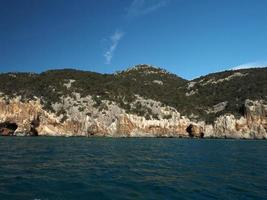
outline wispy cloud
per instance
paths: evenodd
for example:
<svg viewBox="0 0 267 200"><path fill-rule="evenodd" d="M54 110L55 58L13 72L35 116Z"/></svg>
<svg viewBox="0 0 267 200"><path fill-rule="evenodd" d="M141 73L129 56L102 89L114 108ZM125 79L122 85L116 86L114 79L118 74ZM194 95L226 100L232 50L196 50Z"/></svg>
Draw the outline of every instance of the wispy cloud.
<svg viewBox="0 0 267 200"><path fill-rule="evenodd" d="M126 10L126 17L133 18L145 15L155 11L166 5L170 0L132 0L132 1L129 6ZM115 31L113 35L112 35L108 38L108 42L109 46L108 47L104 53L105 61L106 64L110 64L114 55L114 53L118 45L122 38L125 34L123 31L119 30Z"/></svg>
<svg viewBox="0 0 267 200"><path fill-rule="evenodd" d="M145 15L155 11L164 6L170 1L168 0L133 0L128 9L127 10L127 17L131 18L136 17L143 15Z"/></svg>
<svg viewBox="0 0 267 200"><path fill-rule="evenodd" d="M267 67L267 61L259 61L255 62L252 62L239 65L232 68L232 70L246 69L250 68L254 68Z"/></svg>
<svg viewBox="0 0 267 200"><path fill-rule="evenodd" d="M124 35L125 33L119 30L118 30L114 32L114 34L109 37L109 41L110 45L106 51L105 51L104 55L106 62L106 64L110 64L113 57L115 51L120 41Z"/></svg>

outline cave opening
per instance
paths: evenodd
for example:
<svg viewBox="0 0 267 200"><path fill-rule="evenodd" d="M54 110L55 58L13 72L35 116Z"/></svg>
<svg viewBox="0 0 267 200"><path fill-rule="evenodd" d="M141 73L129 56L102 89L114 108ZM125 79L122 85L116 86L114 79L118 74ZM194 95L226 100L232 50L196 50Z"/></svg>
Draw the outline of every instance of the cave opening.
<svg viewBox="0 0 267 200"><path fill-rule="evenodd" d="M3 122L5 123L0 123L0 135L5 136L9 136L14 135L14 133L18 127L19 126L15 123L7 122Z"/></svg>
<svg viewBox="0 0 267 200"><path fill-rule="evenodd" d="M204 132L201 130L198 131L197 129L196 131L194 127L191 123L186 129L187 132L190 138L191 136L191 138L196 137L203 138L204 136Z"/></svg>
<svg viewBox="0 0 267 200"><path fill-rule="evenodd" d="M193 126L191 123L186 129L186 130L189 135L189 137L194 137L193 132L192 128L193 130Z"/></svg>

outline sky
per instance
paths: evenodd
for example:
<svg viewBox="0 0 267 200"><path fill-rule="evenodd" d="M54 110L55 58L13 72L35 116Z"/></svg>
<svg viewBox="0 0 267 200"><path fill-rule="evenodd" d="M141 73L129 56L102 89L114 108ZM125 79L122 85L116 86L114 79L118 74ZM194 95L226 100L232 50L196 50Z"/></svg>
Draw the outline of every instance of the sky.
<svg viewBox="0 0 267 200"><path fill-rule="evenodd" d="M261 0L0 0L0 72L40 72L51 69L64 68L72 68L103 73L112 73L137 64L150 64L163 68L184 78L191 79L214 72L232 69L267 66L267 0Z"/></svg>

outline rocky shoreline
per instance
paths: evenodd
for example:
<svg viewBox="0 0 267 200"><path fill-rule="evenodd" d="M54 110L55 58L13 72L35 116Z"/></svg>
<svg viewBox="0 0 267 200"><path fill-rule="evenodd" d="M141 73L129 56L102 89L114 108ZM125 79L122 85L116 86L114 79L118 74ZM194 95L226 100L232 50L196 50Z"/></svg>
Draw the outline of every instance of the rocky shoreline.
<svg viewBox="0 0 267 200"><path fill-rule="evenodd" d="M0 101L0 135L5 136L77 136L92 137L96 136L105 137L169 137L192 138L224 138L247 139L267 139L267 105L262 101L256 101L246 100L244 103L244 115L237 119L234 115L228 114L220 116L211 124L207 124L203 121L193 121L177 112L174 108L168 107L158 106L158 113L165 112L170 115L169 119L147 119L143 117L127 113L113 102L105 102L107 107L106 112L101 112L89 103L84 111L80 111L71 104L72 100L68 101L66 97L62 104L54 104L55 111L63 108L66 113L67 119L63 121L64 116L46 111L41 103L40 99L25 101L23 103L19 97L6 101L3 97ZM92 97L86 97L88 103ZM91 113L90 117L87 113Z"/></svg>
<svg viewBox="0 0 267 200"><path fill-rule="evenodd" d="M7 136L77 136L92 137L96 136L103 137L170 137L193 138L220 138L253 139L267 139L267 68L256 69L230 70L206 75L189 81L167 71L150 65L142 64L113 74L102 74L71 69L51 70L39 74L29 73L0 73L0 135Z"/></svg>

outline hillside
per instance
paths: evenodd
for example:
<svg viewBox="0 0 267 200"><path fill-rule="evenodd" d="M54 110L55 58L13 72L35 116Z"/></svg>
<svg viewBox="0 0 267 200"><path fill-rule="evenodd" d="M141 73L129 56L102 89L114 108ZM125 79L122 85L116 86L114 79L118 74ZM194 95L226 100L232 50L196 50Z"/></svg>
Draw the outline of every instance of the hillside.
<svg viewBox="0 0 267 200"><path fill-rule="evenodd" d="M191 111L195 114L201 116L204 120L213 122L214 118L227 113L231 113L238 117L244 115L244 103L246 99L255 100L267 100L267 68L234 70L210 74L206 76L201 77L189 82L187 85L186 91L187 95L186 100L188 102L188 106L193 104L196 108ZM185 112L190 112L190 110L185 110Z"/></svg>
<svg viewBox="0 0 267 200"><path fill-rule="evenodd" d="M233 113L237 116L243 114L243 104L246 99L256 100L258 99L267 100L267 68L254 69L234 70L210 74L191 81L190 82L166 71L162 69L146 65L138 65L130 69L113 74L102 74L71 69L55 70L48 71L40 74L26 73L12 73L0 74L0 91L5 94L11 97L21 95L23 100L32 99L37 96L42 99L44 104L47 109L52 109L51 104L59 101L60 97L70 95L74 92L80 93L83 96L92 95L100 106L102 100L109 100L117 102L122 107L131 112L139 114L137 110L130 110L128 104L133 102L136 98L135 95L139 95L143 97L159 101L166 105L174 107L180 112L186 115L209 120L214 120L214 117L228 112ZM222 110L217 112L213 108L221 105L226 107Z"/></svg>
<svg viewBox="0 0 267 200"><path fill-rule="evenodd" d="M156 100L168 105L175 105L174 99L177 95L180 100L177 88L186 86L187 81L173 74L168 73L165 70L145 65L138 65L131 69L114 74L101 74L70 69L56 70L48 71L40 74L24 73L9 73L0 75L0 91L6 95L11 97L21 95L23 100L32 99L35 97L41 98L42 101L46 109L53 111L51 104L54 103L59 102L61 96L68 96L78 92L83 97L91 95L96 102L96 106L100 106L102 100L109 100L118 103L122 108L126 109L129 113L133 113L141 115L148 110L142 111L146 108L132 109L128 105L136 100L136 95Z"/></svg>
<svg viewBox="0 0 267 200"><path fill-rule="evenodd" d="M175 115L180 119L180 114L192 121L197 123L203 121L207 124L213 125L218 118L227 114L231 114L238 119L246 114L246 100L258 101L265 105L267 100L267 68L249 69L230 71L215 73L200 77L194 80L189 81L168 72L166 70L147 65L138 65L126 70L112 74L103 74L76 70L72 69L52 70L44 72L40 74L28 73L6 73L0 74L0 87L1 97L7 104L14 99L19 98L19 102L26 103L30 101L39 101L43 110L54 115L61 124L67 122L88 118L91 124L95 120L104 117L106 121L111 123L117 120L122 113L143 117L147 120L154 120L159 121L172 119L175 123Z"/></svg>

